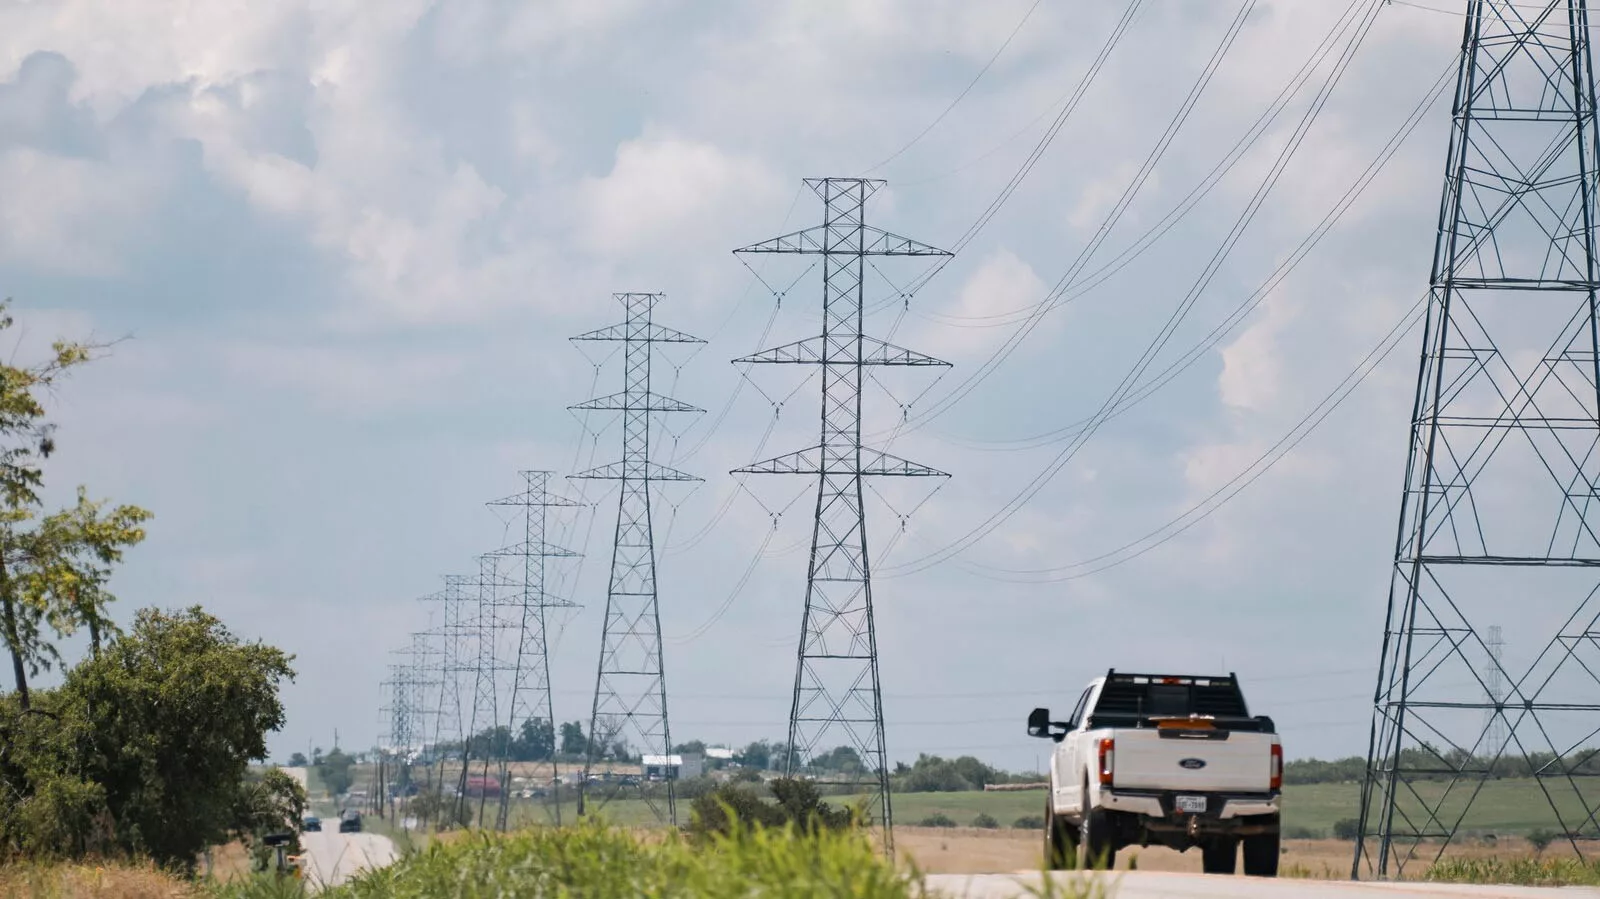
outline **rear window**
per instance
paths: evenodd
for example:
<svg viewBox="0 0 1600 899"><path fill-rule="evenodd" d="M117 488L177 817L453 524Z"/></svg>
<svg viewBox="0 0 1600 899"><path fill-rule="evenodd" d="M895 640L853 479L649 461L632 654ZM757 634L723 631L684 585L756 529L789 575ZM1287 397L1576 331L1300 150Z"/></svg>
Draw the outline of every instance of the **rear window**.
<svg viewBox="0 0 1600 899"><path fill-rule="evenodd" d="M1162 678L1142 676L1113 676L1105 684L1094 710L1095 715L1134 716L1181 716L1248 717L1248 711L1236 682L1230 678L1183 678L1190 683L1161 683Z"/></svg>

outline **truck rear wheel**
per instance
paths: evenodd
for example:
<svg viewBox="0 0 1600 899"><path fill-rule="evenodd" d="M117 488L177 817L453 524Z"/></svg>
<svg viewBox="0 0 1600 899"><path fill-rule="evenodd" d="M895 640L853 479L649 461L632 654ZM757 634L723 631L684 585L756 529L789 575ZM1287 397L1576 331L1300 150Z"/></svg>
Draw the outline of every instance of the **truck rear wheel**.
<svg viewBox="0 0 1600 899"><path fill-rule="evenodd" d="M1082 822L1078 842L1078 866L1081 871L1099 868L1110 870L1114 868L1116 848L1111 831L1111 823L1108 812L1102 808L1090 808L1087 793L1084 798Z"/></svg>
<svg viewBox="0 0 1600 899"><path fill-rule="evenodd" d="M1207 874L1233 875L1236 871L1238 852L1238 844L1234 839L1220 838L1214 841L1202 843L1202 871Z"/></svg>
<svg viewBox="0 0 1600 899"><path fill-rule="evenodd" d="M1044 862L1046 870L1068 870L1076 864L1078 855L1077 830L1056 816L1053 810L1053 803L1047 801L1044 834Z"/></svg>
<svg viewBox="0 0 1600 899"><path fill-rule="evenodd" d="M1280 855L1280 833L1276 831L1267 834L1243 837L1244 872L1246 876L1268 877L1277 877Z"/></svg>

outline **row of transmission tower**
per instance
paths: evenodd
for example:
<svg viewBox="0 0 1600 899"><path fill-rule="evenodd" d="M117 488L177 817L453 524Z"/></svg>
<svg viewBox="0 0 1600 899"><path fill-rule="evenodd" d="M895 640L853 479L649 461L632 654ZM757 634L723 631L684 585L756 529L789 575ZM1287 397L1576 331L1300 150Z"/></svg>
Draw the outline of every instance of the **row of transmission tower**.
<svg viewBox="0 0 1600 899"><path fill-rule="evenodd" d="M949 253L867 224L866 203L884 182L857 177L806 180L825 208L823 223L734 251L740 255L787 254L821 257L822 333L732 361L816 366L822 379L816 444L753 464L730 474L784 474L814 477L816 502L798 638L783 773L866 795L890 847L892 814L867 521L867 480L880 477L945 478L946 474L862 444L863 381L875 366L945 367L947 363L865 334L867 269L873 257L946 257ZM490 505L515 510L521 539L479 557L476 576L445 576L443 590L424 598L438 610L433 627L417 633L385 683L387 726L384 755L391 785L441 797L429 812L445 822L510 825L508 751L475 738L491 732L516 737L521 727L548 728L550 820L560 823L562 781L554 765L555 713L550 668L552 618L577 606L551 589L550 565L577 554L546 539L550 516L579 504L552 491L550 471L528 471L523 492ZM571 406L573 411L617 413L621 423L620 459L568 477L616 483L616 517L582 771L576 778L576 811L582 816L621 796L642 799L664 823L678 822L652 503L673 484L701 480L653 460L655 417L703 411L657 391L653 380L662 348L704 342L654 321L660 293L618 293L623 321L578 335L573 341L621 344L622 390ZM818 766L815 759L839 747L847 748L858 762L842 768ZM659 781L644 775L654 767L667 773ZM488 800L496 785L499 799L491 813Z"/></svg>

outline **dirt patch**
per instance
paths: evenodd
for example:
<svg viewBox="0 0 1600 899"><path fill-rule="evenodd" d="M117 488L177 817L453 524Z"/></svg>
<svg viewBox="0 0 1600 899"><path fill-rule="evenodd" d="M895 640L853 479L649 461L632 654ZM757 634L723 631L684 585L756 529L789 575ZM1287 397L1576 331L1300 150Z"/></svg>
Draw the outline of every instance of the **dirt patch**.
<svg viewBox="0 0 1600 899"><path fill-rule="evenodd" d="M1042 834L1041 830L897 827L895 831L896 848L905 860L913 860L924 873L1003 873L1038 870L1042 862ZM1354 846L1352 842L1336 840L1284 840L1280 875L1316 879L1345 879L1349 876ZM1202 865L1198 850L1181 853L1161 847L1128 847L1118 853L1115 869L1200 873ZM1491 843L1475 840L1458 841L1446 851L1449 857L1484 858L1517 858L1534 856L1532 846L1520 838L1503 838ZM1409 872L1421 874L1440 851L1437 845L1418 846ZM1553 845L1543 854L1547 857L1573 856L1572 847Z"/></svg>

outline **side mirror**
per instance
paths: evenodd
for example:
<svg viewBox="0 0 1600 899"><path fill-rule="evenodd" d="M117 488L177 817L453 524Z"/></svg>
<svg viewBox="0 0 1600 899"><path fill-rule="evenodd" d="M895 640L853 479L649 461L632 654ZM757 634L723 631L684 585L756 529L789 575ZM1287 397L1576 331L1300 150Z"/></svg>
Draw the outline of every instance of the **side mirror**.
<svg viewBox="0 0 1600 899"><path fill-rule="evenodd" d="M1033 737L1047 737L1052 736L1050 732L1050 716L1048 708L1036 708L1029 715L1027 721L1027 733Z"/></svg>

